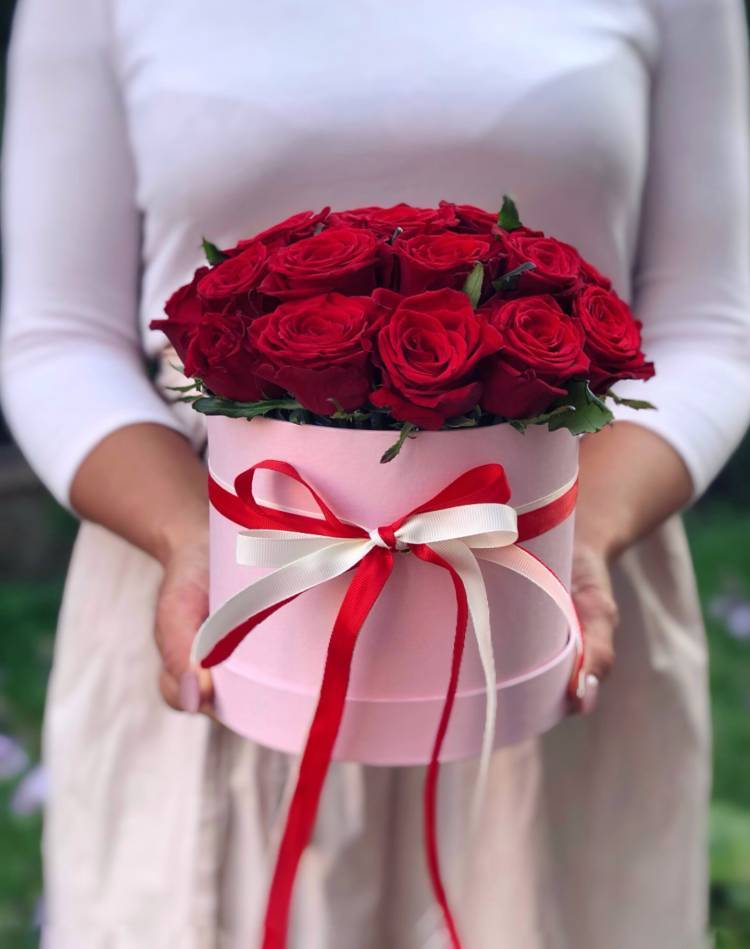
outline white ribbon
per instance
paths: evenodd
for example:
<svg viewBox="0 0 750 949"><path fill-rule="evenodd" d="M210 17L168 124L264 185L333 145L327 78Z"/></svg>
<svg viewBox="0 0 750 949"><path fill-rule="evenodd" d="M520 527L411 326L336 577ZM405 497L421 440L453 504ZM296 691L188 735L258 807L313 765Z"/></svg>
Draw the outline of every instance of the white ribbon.
<svg viewBox="0 0 750 949"><path fill-rule="evenodd" d="M497 687L488 598L478 559L493 562L528 579L553 600L565 617L578 649L582 648L580 627L567 589L548 567L518 544L517 514L543 507L565 494L573 485L575 478L555 492L517 510L508 504L491 503L464 505L413 515L394 532L398 550L407 550L411 544L426 544L453 566L465 586L470 616L485 680L486 692L485 720L473 809L477 819L484 795L494 743L497 702ZM375 529L366 528L368 538L341 538L274 530L240 530L237 535L236 558L240 565L274 568L272 572L257 579L229 599L202 624L192 645L192 662L197 663L207 656L228 631L249 617L295 595L344 574L362 560L376 546L387 546Z"/></svg>

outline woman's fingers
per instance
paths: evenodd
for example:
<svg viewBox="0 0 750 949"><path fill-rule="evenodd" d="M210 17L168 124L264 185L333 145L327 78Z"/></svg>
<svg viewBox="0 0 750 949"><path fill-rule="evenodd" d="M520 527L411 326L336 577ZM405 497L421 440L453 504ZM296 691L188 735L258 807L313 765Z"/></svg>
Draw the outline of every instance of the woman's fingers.
<svg viewBox="0 0 750 949"><path fill-rule="evenodd" d="M584 629L585 648L584 655L584 667L587 673L595 675L602 682L610 673L614 662L614 654L613 635L618 621L617 608L609 593L598 588L587 588L574 595L579 616Z"/></svg>
<svg viewBox="0 0 750 949"><path fill-rule="evenodd" d="M612 592L608 566L604 556L589 548L577 547L574 556L572 583L572 593L584 634L584 661L577 685L574 707L577 712L589 713L595 707L599 686L608 676L614 663L613 635L618 622L618 611Z"/></svg>
<svg viewBox="0 0 750 949"><path fill-rule="evenodd" d="M164 700L173 708L190 712L206 711L212 704L212 690L210 673L192 665L190 659L191 646L197 630L208 614L208 565L207 552L202 544L180 553L166 564L157 604L155 638L162 662L159 685Z"/></svg>
<svg viewBox="0 0 750 949"><path fill-rule="evenodd" d="M206 593L195 587L190 578L182 575L179 570L165 574L157 608L155 636L164 668L169 675L176 680L190 668L190 655L192 642L197 630L207 615L208 601Z"/></svg>
<svg viewBox="0 0 750 949"><path fill-rule="evenodd" d="M186 710L182 708L179 684L178 680L169 674L162 665L159 675L159 689L163 699L170 707L176 710Z"/></svg>
<svg viewBox="0 0 750 949"><path fill-rule="evenodd" d="M203 669L189 669L178 678L171 675L162 667L159 678L159 688L164 701L171 707L179 711L212 714L213 710L213 689L210 671Z"/></svg>

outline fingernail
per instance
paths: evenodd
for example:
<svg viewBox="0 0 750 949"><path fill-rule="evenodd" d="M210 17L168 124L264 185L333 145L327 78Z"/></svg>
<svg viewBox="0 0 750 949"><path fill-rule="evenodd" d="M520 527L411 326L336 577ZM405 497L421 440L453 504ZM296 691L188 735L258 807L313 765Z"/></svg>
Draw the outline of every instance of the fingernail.
<svg viewBox="0 0 750 949"><path fill-rule="evenodd" d="M597 703L599 686L599 679L593 674L586 675L584 693L581 700L581 712L585 715L590 714L594 709Z"/></svg>
<svg viewBox="0 0 750 949"><path fill-rule="evenodd" d="M179 688L179 699L181 708L185 711L191 713L195 713L199 712L201 697L199 680L196 672L189 670L180 675Z"/></svg>

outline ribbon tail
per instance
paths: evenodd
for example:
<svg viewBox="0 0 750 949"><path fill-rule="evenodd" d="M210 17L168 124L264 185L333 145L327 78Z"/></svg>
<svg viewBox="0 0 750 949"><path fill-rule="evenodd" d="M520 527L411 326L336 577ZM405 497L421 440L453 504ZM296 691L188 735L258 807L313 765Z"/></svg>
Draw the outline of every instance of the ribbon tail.
<svg viewBox="0 0 750 949"><path fill-rule="evenodd" d="M572 676L569 690L573 695L583 660L584 636L572 596L561 580L550 567L528 550L516 544L502 548L477 550L477 557L498 564L518 574L533 583L553 601L563 614L573 637L577 653L577 657Z"/></svg>
<svg viewBox="0 0 750 949"><path fill-rule="evenodd" d="M345 573L365 556L373 546L369 541L361 539L335 541L259 578L230 598L202 624L193 642L191 658L207 669L227 658L251 630L279 608L301 593Z"/></svg>
<svg viewBox="0 0 750 949"><path fill-rule="evenodd" d="M474 553L466 544L458 540L430 545L454 566L466 589L469 611L484 675L486 692L485 718L477 778L474 790L471 812L472 830L478 828L489 776L489 771L495 740L497 709L497 676L491 628L489 604L484 579Z"/></svg>
<svg viewBox="0 0 750 949"><path fill-rule="evenodd" d="M453 583L457 605L457 617L448 689L425 778L424 793L424 820L425 846L428 869L435 897L441 911L452 949L461 949L461 944L454 918L448 902L441 874L437 841L437 795L439 772L439 759L456 696L460 668L464 650L468 620L468 607L466 590L458 572L450 562L429 546L415 543L411 548L413 553L425 562L438 566L449 572Z"/></svg>
<svg viewBox="0 0 750 949"><path fill-rule="evenodd" d="M312 722L303 754L272 878L265 919L262 949L285 949L292 891L300 859L312 833L320 797L343 715L354 650L359 632L392 571L393 556L390 550L375 547L358 564L337 616L329 643L319 700Z"/></svg>

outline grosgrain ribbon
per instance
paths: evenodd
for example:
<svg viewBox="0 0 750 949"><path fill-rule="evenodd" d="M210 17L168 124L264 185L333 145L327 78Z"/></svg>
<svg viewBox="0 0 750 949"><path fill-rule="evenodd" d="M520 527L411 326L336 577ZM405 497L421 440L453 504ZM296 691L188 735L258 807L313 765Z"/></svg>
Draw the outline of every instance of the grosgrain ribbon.
<svg viewBox="0 0 750 949"><path fill-rule="evenodd" d="M339 519L293 466L271 459L254 465L235 478L234 494L209 475L209 496L212 505L223 515L245 529L237 535L237 563L274 569L228 599L200 628L193 645L193 659L208 668L222 662L259 623L305 591L352 570L352 577L332 630L318 702L303 753L270 888L264 926L263 949L284 949L292 891L298 864L311 835L324 782L343 715L354 650L360 630L394 567L394 552L407 551L449 573L456 597L457 615L448 688L425 779L424 806L426 856L433 889L454 949L460 949L460 941L442 881L437 848L436 815L439 759L456 694L467 629L470 615L486 684L486 711L474 805L475 816L482 800L494 743L497 687L487 592L477 558L490 561L525 577L548 595L564 615L579 654L571 683L575 684L582 661L582 635L570 593L549 567L517 543L546 532L569 516L575 506L577 483L575 479L551 495L517 509L509 505L510 492L502 465L488 464L468 470L429 501L389 525L370 529ZM269 470L298 482L310 493L321 515L308 515L263 505L254 498L253 483L257 470Z"/></svg>

